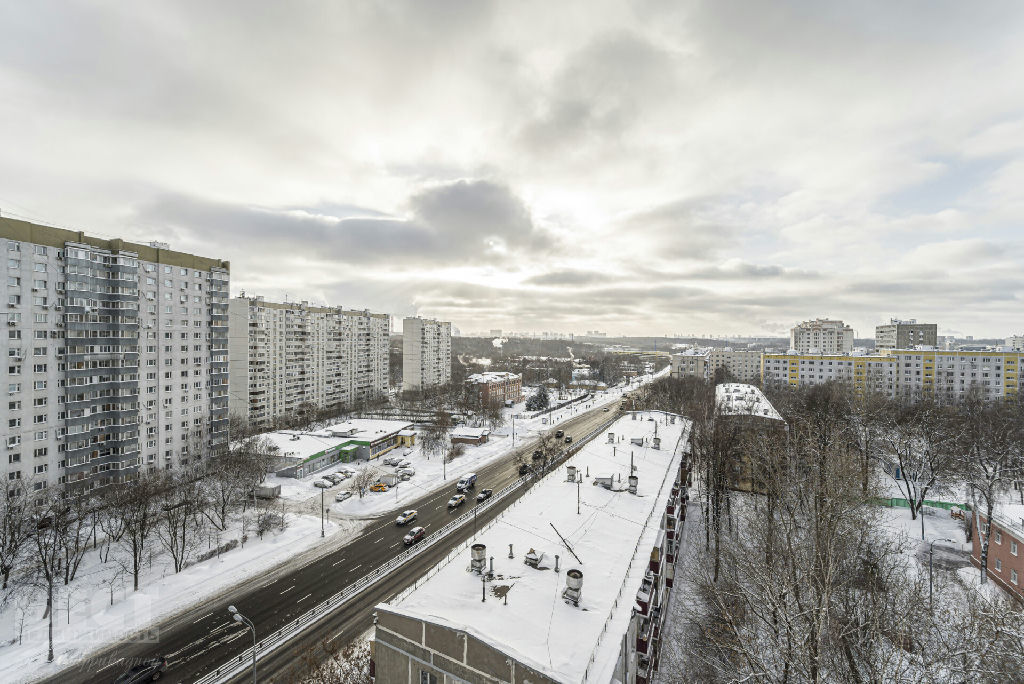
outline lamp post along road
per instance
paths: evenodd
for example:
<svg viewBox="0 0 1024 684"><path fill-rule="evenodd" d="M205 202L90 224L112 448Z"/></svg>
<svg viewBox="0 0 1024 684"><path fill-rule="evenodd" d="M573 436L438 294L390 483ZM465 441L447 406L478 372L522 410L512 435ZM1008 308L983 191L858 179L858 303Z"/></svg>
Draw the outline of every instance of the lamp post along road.
<svg viewBox="0 0 1024 684"><path fill-rule="evenodd" d="M321 488L321 536L323 537L325 536L324 513L324 508L325 504L324 499L324 490L325 489Z"/></svg>
<svg viewBox="0 0 1024 684"><path fill-rule="evenodd" d="M933 580L932 576L933 570L933 547L936 542L942 541L954 543L954 540L947 538L933 539L929 544L929 610L932 609L933 585Z"/></svg>
<svg viewBox="0 0 1024 684"><path fill-rule="evenodd" d="M256 673L256 632L254 624L247 618L240 614L234 605L230 605L227 610L233 615L233 619L240 624L244 624L252 631L253 639L252 661L253 673L253 684L257 684Z"/></svg>

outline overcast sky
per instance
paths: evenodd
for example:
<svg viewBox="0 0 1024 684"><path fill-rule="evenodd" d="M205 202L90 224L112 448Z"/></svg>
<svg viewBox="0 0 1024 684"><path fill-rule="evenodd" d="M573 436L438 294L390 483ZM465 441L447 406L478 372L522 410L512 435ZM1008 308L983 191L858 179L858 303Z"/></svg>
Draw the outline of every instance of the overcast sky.
<svg viewBox="0 0 1024 684"><path fill-rule="evenodd" d="M938 322L940 333L996 336L1024 332L1024 31L1024 3L943 1L665 2L438 1L326 2L33 2L0 5L0 212L102 235L169 242L173 248L232 261L232 290L452 320L461 330L602 330L615 334L783 333L798 320L826 315L843 318L863 337L892 316Z"/></svg>

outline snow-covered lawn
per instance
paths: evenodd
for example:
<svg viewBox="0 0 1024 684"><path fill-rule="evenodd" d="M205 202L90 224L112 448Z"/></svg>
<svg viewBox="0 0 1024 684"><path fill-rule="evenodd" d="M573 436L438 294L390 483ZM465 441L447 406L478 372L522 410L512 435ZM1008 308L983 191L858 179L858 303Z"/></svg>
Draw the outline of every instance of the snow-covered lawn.
<svg viewBox="0 0 1024 684"><path fill-rule="evenodd" d="M365 523L348 520L329 523L326 541L320 537L320 518L289 514L285 531L276 530L265 534L262 540L251 532L245 545L174 574L170 558L158 552L159 544L155 537L149 541L154 551L151 564L143 569L139 592L132 592L132 575L119 572L111 551L111 561L100 563L99 552L89 551L69 591L61 585L54 618L55 662L47 663L47 620L42 619L45 595L39 592L31 599L14 600L0 612L0 682L24 682L52 675L111 643L124 638L212 598L240 582L265 575L268 570L318 545L351 539ZM237 525L221 535L221 544L241 535ZM121 673L115 665L110 671L112 679ZM113 588L113 606L111 602L111 584Z"/></svg>

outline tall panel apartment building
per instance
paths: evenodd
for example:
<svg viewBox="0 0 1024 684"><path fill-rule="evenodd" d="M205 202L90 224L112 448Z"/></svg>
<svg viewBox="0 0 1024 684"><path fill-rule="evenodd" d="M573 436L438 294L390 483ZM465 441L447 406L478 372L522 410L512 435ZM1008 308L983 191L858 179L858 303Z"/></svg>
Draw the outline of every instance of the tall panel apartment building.
<svg viewBox="0 0 1024 684"><path fill-rule="evenodd" d="M408 317L403 320L403 391L417 391L430 387L448 384L451 379L451 323L416 317Z"/></svg>
<svg viewBox="0 0 1024 684"><path fill-rule="evenodd" d="M386 393L388 386L390 315L361 310L311 306L306 302L270 303L260 296L247 297L243 294L230 300L230 356L231 360L230 413L248 418L256 426L266 426L282 415L292 413L304 404L325 408L340 408L376 398Z"/></svg>
<svg viewBox="0 0 1024 684"><path fill-rule="evenodd" d="M0 461L7 483L31 479L36 490L59 483L90 489L131 478L142 468L162 469L193 464L227 443L228 391L227 336L228 262L172 251L159 242L146 245L91 237L82 233L0 217L0 246L7 258L4 287L6 334L0 336L0 352L6 360L5 458Z"/></svg>
<svg viewBox="0 0 1024 684"><path fill-rule="evenodd" d="M888 349L912 349L918 346L937 347L937 324L918 323L913 319L906 321L891 319L889 324L875 326L875 346L877 350Z"/></svg>
<svg viewBox="0 0 1024 684"><path fill-rule="evenodd" d="M801 322L791 330L790 343L790 349L795 350L799 353L832 354L845 354L852 351L854 339L854 330L841 320L819 319Z"/></svg>

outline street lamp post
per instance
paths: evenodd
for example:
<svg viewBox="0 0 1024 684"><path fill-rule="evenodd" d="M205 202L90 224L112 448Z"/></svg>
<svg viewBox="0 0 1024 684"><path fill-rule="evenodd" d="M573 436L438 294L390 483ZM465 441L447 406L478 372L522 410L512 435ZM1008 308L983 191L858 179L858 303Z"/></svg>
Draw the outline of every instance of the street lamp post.
<svg viewBox="0 0 1024 684"><path fill-rule="evenodd" d="M256 684L256 632L254 624L250 620L239 613L235 606L229 605L228 610L233 616L234 621L247 626L252 631L253 639L252 663L253 669L253 683Z"/></svg>
<svg viewBox="0 0 1024 684"><path fill-rule="evenodd" d="M955 541L948 538L933 539L929 544L929 609L932 610L933 582L932 576L933 560L933 547L935 542L943 541L952 543Z"/></svg>
<svg viewBox="0 0 1024 684"><path fill-rule="evenodd" d="M325 489L321 488L321 525L322 523L321 536L323 537L325 536L324 521L324 508L325 504L324 499L324 490Z"/></svg>

